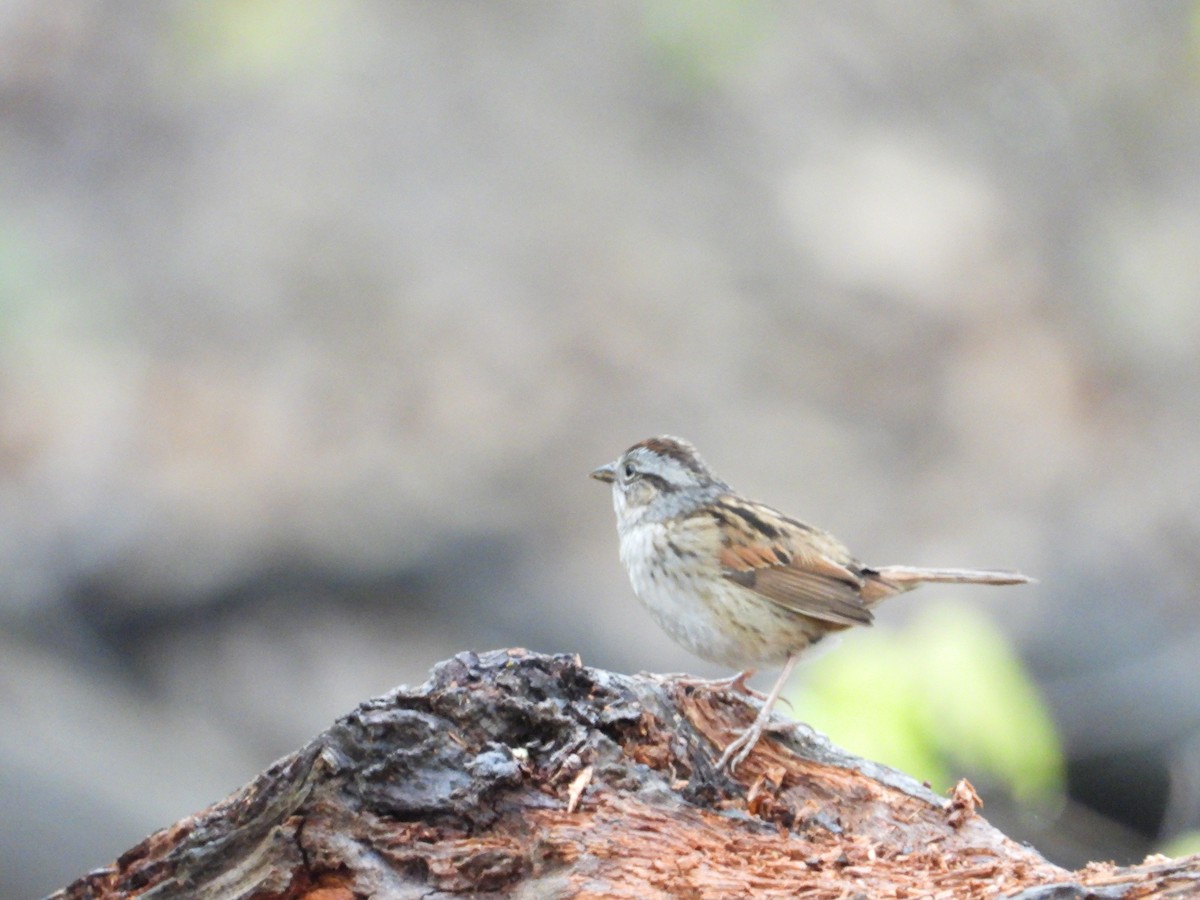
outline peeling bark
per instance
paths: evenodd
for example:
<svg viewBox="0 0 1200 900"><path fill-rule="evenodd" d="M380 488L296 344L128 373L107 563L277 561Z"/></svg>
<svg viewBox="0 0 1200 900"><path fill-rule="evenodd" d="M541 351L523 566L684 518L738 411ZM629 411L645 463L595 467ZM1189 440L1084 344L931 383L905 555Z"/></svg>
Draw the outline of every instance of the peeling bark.
<svg viewBox="0 0 1200 900"><path fill-rule="evenodd" d="M901 773L849 755L819 736L799 731L766 737L732 778L712 769L720 749L756 712L742 695L655 676L623 676L582 666L577 658L512 651L460 655L436 667L428 683L368 700L302 749L280 761L228 798L151 836L107 867L85 875L52 898L307 898L313 900L364 898L672 898L1019 897L1026 900L1192 896L1200 889L1198 859L1154 859L1127 869L1094 865L1072 874L1007 838L977 814L978 797L965 781L944 799Z"/></svg>

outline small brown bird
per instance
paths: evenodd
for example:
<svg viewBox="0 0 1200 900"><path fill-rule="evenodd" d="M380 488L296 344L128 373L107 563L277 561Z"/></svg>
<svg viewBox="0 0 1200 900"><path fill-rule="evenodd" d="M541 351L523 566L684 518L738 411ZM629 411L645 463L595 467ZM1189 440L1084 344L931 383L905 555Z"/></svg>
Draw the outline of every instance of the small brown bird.
<svg viewBox="0 0 1200 900"><path fill-rule="evenodd" d="M928 582L976 583L1008 586L1033 580L1017 572L896 566L870 567L859 563L836 537L739 495L713 472L688 441L662 435L633 444L620 458L591 472L592 477L611 484L620 542L620 556L638 597L661 627L677 642L702 659L744 670L727 683L742 688L757 666L781 664L783 668L753 724L726 748L717 766L734 771L759 740L775 704L801 653L830 633L873 622L872 608L884 599Z"/></svg>

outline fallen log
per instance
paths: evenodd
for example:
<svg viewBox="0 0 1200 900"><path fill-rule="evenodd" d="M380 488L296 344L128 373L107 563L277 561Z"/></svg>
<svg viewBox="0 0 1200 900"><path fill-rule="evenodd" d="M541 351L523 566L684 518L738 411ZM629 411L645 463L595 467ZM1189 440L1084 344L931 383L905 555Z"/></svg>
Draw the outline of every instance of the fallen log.
<svg viewBox="0 0 1200 900"><path fill-rule="evenodd" d="M279 761L227 799L152 835L113 862L52 895L57 900L105 898L399 898L678 898L1018 897L1022 900L1188 896L1200 891L1199 859L1153 858L1134 868L1093 865L1072 874L998 832L978 813L979 799L964 780L945 798L897 771L850 755L806 728L766 737L732 777L712 767L722 748L756 713L747 696L666 676L625 676L583 666L576 657L511 650L458 656L437 666L427 683L366 701L304 747Z"/></svg>

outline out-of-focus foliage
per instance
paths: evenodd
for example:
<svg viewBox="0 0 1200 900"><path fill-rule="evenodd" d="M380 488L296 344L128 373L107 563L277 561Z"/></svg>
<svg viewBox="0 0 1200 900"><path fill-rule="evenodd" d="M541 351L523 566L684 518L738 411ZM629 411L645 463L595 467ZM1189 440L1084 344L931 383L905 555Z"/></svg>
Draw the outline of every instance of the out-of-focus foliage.
<svg viewBox="0 0 1200 900"><path fill-rule="evenodd" d="M1178 857L1200 853L1200 828L1180 834L1168 841L1160 848L1159 852L1171 857Z"/></svg>
<svg viewBox="0 0 1200 900"><path fill-rule="evenodd" d="M694 89L709 87L744 62L771 27L772 7L761 0L733 3L722 0L654 0L644 6L645 36L653 56L684 84Z"/></svg>
<svg viewBox="0 0 1200 900"><path fill-rule="evenodd" d="M1036 689L1000 630L987 618L966 605L939 605L923 609L908 627L898 631L881 629L853 634L835 651L815 660L796 705L797 716L858 753L880 760L925 780L941 791L966 772L1002 783L1021 804L1046 808L1056 804L1063 786L1063 758L1051 719Z"/></svg>
<svg viewBox="0 0 1200 900"><path fill-rule="evenodd" d="M323 29L331 27L335 18L332 7L327 4L286 0L217 0L182 8L178 20L178 37L182 54L201 68L209 68L232 78L268 77L290 71L313 62L312 56L321 50L320 36Z"/></svg>

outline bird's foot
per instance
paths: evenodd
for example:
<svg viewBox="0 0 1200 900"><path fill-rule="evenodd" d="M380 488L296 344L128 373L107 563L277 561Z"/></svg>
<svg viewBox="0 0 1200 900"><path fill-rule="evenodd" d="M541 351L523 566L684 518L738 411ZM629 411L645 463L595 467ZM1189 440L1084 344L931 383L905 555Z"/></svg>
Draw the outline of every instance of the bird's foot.
<svg viewBox="0 0 1200 900"><path fill-rule="evenodd" d="M764 724L757 719L754 723L746 729L733 741L726 747L716 765L717 771L725 769L732 775L754 748L765 730Z"/></svg>
<svg viewBox="0 0 1200 900"><path fill-rule="evenodd" d="M765 701L766 695L749 687L747 681L755 675L755 670L744 670L729 678L715 679L702 679L689 676L685 676L675 679L677 684L713 691L730 691L754 698L761 702Z"/></svg>
<svg viewBox="0 0 1200 900"><path fill-rule="evenodd" d="M786 662L770 693L766 696L753 723L730 744L725 749L717 764L718 770L727 768L731 776L754 748L765 730L772 727L770 720L771 712L800 655L794 653Z"/></svg>
<svg viewBox="0 0 1200 900"><path fill-rule="evenodd" d="M811 740L816 734L815 730L807 723L796 721L769 721L761 723L757 720L727 746L717 764L717 769L728 768L729 773L733 774L738 766L747 758L757 744L762 735L767 733L784 735L793 734L802 740Z"/></svg>

